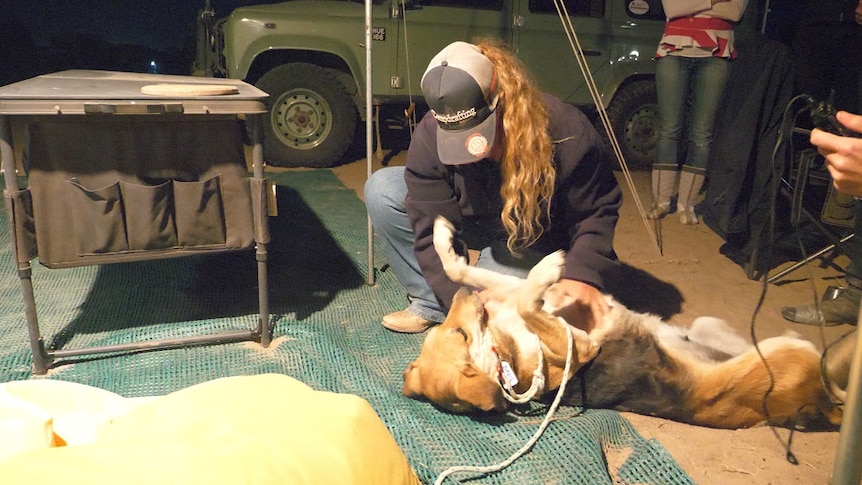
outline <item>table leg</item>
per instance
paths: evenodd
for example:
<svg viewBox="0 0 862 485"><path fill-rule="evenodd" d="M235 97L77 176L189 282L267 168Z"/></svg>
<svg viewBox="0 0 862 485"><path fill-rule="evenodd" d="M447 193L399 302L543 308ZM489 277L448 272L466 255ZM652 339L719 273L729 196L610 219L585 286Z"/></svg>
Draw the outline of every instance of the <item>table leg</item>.
<svg viewBox="0 0 862 485"><path fill-rule="evenodd" d="M0 115L0 157L5 184L4 195L11 240L13 257L17 264L17 271L23 296L34 370L35 374L45 374L50 361L45 351L43 341L38 324L33 287L31 278L32 272L30 261L19 256L17 241L17 233L12 195L19 191L16 168L16 162L12 142L12 136L9 116Z"/></svg>
<svg viewBox="0 0 862 485"><path fill-rule="evenodd" d="M268 278L267 261L268 257L266 243L262 241L256 241L256 257L258 268L259 308L259 322L260 342L263 347L268 347L271 341L270 319L268 305ZM252 147L253 177L260 181L265 181L263 146L262 115L251 115L249 119L251 123L253 148ZM260 220L255 221L255 225L267 225L267 211L265 207L258 216ZM267 201L264 193L263 201ZM265 183L262 190L266 190Z"/></svg>

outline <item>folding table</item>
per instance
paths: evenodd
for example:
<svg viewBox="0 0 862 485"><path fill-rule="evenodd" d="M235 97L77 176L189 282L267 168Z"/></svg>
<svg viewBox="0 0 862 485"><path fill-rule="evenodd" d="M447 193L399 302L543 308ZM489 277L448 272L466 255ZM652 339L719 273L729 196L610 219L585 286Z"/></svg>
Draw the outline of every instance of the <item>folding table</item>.
<svg viewBox="0 0 862 485"><path fill-rule="evenodd" d="M56 359L82 355L241 341L255 341L266 347L270 342L266 264L269 239L260 114L267 112L264 101L268 94L239 80L102 71L72 70L39 76L0 88L0 154L5 182L4 194L14 255L22 290L35 374L44 374ZM257 329L80 348L46 349L40 332L33 289L31 261L38 256L40 263L50 269L206 254L249 249L254 247L257 267L259 315ZM11 119L14 115L26 123L28 140L24 165L28 176L20 188L12 142ZM253 164L251 176L245 159L241 117L251 129Z"/></svg>

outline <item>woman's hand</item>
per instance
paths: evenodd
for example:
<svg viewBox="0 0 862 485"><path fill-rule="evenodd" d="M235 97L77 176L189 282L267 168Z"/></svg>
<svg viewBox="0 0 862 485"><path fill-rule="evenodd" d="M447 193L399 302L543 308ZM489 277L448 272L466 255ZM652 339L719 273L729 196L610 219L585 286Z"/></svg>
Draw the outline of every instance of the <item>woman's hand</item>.
<svg viewBox="0 0 862 485"><path fill-rule="evenodd" d="M546 304L560 309L554 313L563 318L572 325L588 332L594 328L597 323L601 321L608 312L609 308L606 298L599 290L588 284L576 280L566 279L561 279L550 288L545 294Z"/></svg>
<svg viewBox="0 0 862 485"><path fill-rule="evenodd" d="M816 128L811 132L810 139L811 144L817 147L819 153L825 157L827 169L832 177L835 188L844 193L858 197L862 197L862 138L858 138L836 135ZM862 134L862 116L843 111L839 111L836 115L837 121L850 130Z"/></svg>

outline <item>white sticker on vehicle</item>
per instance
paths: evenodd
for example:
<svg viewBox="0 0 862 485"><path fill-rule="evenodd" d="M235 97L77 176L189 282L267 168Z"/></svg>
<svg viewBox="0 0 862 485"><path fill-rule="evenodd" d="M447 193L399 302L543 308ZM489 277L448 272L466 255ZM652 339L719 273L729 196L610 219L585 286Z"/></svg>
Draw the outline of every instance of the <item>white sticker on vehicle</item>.
<svg viewBox="0 0 862 485"><path fill-rule="evenodd" d="M631 13L637 15L643 15L647 13L650 9L649 3L644 0L633 0L628 4L628 8Z"/></svg>

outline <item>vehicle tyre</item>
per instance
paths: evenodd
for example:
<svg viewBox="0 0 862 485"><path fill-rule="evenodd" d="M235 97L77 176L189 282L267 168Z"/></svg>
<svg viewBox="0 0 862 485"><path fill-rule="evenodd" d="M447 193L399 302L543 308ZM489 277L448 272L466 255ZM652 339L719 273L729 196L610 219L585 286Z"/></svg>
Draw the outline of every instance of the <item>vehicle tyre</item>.
<svg viewBox="0 0 862 485"><path fill-rule="evenodd" d="M256 84L258 88L268 93L267 106L269 111L264 120L264 156L269 164L281 167L330 167L338 163L353 143L357 121L357 112L354 104L342 83L328 70L309 63L291 63L278 66L265 73Z"/></svg>
<svg viewBox="0 0 862 485"><path fill-rule="evenodd" d="M656 150L658 123L658 112L655 83L651 80L641 80L626 85L616 94L606 111L629 170L647 170L651 168L656 156ZM607 145L610 146L610 140L600 120L597 120L597 126ZM620 170L620 164L614 155L612 159L614 170Z"/></svg>

